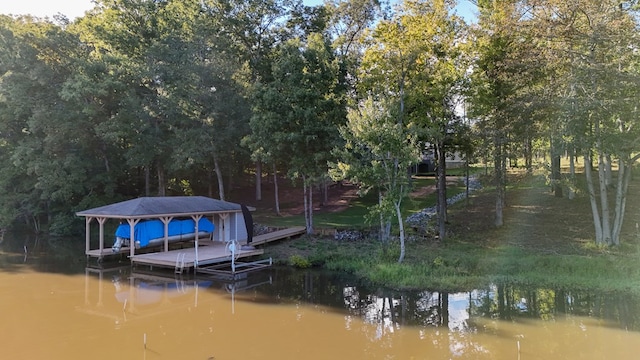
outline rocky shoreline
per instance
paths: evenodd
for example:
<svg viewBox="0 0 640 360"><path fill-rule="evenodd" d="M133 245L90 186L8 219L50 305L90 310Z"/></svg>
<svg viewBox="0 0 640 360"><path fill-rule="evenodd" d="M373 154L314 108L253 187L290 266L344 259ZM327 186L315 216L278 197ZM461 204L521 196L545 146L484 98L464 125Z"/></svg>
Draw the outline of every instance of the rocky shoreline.
<svg viewBox="0 0 640 360"><path fill-rule="evenodd" d="M436 205L422 210L407 217L405 222L408 226L416 228L422 228L433 218L437 216L437 210ZM476 191L482 188L482 186L476 176L470 176L469 179L469 193ZM447 204L450 205L454 204L466 198L466 193L464 192L455 195L447 199ZM462 182L466 184L466 178L462 178Z"/></svg>
<svg viewBox="0 0 640 360"><path fill-rule="evenodd" d="M416 229L421 233L425 234L428 232L430 220L437 216L437 208L434 206L422 210L407 217L405 223L410 227ZM355 230L339 230L334 234L334 239L338 241L357 241L373 234L366 234L361 231ZM480 181L474 175L469 178L469 193L476 191L482 188ZM450 205L454 204L466 198L466 191L455 195L447 199L447 204ZM462 178L462 182L466 184L466 178Z"/></svg>

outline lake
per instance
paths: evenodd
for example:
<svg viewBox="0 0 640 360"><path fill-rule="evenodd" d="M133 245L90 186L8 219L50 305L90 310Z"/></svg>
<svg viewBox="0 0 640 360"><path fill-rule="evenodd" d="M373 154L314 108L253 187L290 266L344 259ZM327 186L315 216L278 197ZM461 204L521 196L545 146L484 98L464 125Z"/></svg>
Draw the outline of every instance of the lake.
<svg viewBox="0 0 640 360"><path fill-rule="evenodd" d="M52 256L32 251L20 252L20 246L0 244L0 289L2 358L19 359L368 359L636 359L640 351L640 298L627 293L602 294L583 289L532 289L499 284L463 293L448 293L431 290L402 292L370 287L342 274L275 267L248 274L234 280L230 279L182 275L142 267L133 269L127 263L106 263L102 268L80 256ZM48 243L46 253L64 253L64 243Z"/></svg>

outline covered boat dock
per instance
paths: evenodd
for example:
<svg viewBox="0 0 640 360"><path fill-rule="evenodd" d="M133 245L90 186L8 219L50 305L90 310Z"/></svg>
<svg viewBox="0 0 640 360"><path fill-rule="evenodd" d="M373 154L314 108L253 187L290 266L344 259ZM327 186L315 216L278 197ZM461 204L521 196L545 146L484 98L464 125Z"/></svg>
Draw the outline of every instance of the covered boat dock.
<svg viewBox="0 0 640 360"><path fill-rule="evenodd" d="M185 268L193 268L197 270L199 266L231 261L232 262L240 258L262 254L263 250L251 247L253 223L248 209L242 205L201 196L170 196L168 197L143 197L78 212L75 215L85 217L86 231L86 245L85 254L89 257L95 257L101 260L104 256L128 252L130 262L153 266L172 267L181 272ZM136 225L143 220L158 219L164 224L164 240L158 251L136 254ZM193 247L169 251L169 223L174 219L192 219L195 224L195 231L193 235ZM111 218L128 224L130 231L129 246L120 248L115 251L110 246L105 246L105 222ZM203 236L197 227L202 218L209 219L214 225L213 233ZM91 248L91 228L95 219L99 228L99 244L97 249Z"/></svg>

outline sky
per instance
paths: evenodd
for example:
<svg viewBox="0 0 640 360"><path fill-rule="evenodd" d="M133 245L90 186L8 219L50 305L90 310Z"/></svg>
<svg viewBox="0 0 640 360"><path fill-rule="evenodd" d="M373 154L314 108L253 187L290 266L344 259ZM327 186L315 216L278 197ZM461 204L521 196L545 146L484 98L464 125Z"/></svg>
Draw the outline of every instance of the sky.
<svg viewBox="0 0 640 360"><path fill-rule="evenodd" d="M39 17L47 17L52 18L55 14L60 13L64 14L70 19L83 16L85 11L93 7L91 0L0 0L0 14L22 15L29 14Z"/></svg>
<svg viewBox="0 0 640 360"><path fill-rule="evenodd" d="M85 11L91 9L93 5L90 0L0 0L0 14L8 14L19 15L30 14L39 17L47 17L51 18L58 13L62 13L72 20L77 17L83 16ZM475 8L468 0L459 0L460 4L458 7L458 14L468 21L473 21ZM310 5L316 5L323 2L320 0L304 0L305 4Z"/></svg>

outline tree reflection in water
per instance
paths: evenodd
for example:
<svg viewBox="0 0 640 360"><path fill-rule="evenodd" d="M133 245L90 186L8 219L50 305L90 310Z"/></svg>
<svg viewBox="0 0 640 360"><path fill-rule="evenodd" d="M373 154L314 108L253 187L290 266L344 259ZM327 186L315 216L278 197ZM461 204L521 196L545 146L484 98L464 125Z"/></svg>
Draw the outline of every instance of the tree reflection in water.
<svg viewBox="0 0 640 360"><path fill-rule="evenodd" d="M630 293L605 293L579 289L537 289L508 284L495 284L483 289L454 293L435 291L397 291L370 287L366 284L357 284L349 276L316 271L297 271L282 269L274 269L275 276L274 285L260 289L283 301L298 301L329 306L338 311L344 311L350 316L361 318L368 323L378 325L378 335L390 332L401 326L441 327L455 332L476 332L481 330L476 323L481 319L518 320L536 319L547 321L569 316L583 316L604 320L611 326L636 331L640 330L640 298Z"/></svg>

